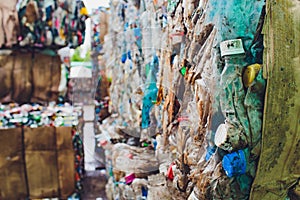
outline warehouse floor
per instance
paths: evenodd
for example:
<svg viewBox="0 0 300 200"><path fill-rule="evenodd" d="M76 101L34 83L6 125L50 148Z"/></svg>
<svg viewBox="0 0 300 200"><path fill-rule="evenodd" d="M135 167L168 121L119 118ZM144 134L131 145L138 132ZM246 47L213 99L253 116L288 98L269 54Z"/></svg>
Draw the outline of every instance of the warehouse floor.
<svg viewBox="0 0 300 200"><path fill-rule="evenodd" d="M95 143L94 118L94 106L84 106L84 117L85 123L83 131L84 150L85 156L85 167L86 173L83 184L83 192L81 198L83 200L106 200L105 187L106 181L106 177L104 169L103 171L104 163L103 156L99 155L95 150Z"/></svg>

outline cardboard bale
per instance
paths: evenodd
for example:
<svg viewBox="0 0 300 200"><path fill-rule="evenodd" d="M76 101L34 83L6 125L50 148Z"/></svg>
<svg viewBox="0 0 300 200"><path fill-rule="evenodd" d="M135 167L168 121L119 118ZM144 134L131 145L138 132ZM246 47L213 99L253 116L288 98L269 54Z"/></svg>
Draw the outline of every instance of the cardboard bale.
<svg viewBox="0 0 300 200"><path fill-rule="evenodd" d="M251 200L262 199L262 200L275 199L285 199L288 193L290 199L300 199L299 191L293 195L291 191L295 190L299 184L300 171L299 150L300 140L299 117L300 101L299 103L300 93L299 87L300 83L299 63L300 55L299 37L300 33L300 17L299 12L300 4L297 0L277 1L271 0L267 2L266 19L263 30L265 50L264 55L264 75L268 80L264 113L262 137L261 154L258 166L257 174L252 187ZM283 25L286 28L282 29Z"/></svg>
<svg viewBox="0 0 300 200"><path fill-rule="evenodd" d="M60 69L60 60L58 56L51 56L38 53L39 54L34 54L33 67L32 65L33 79L33 93L31 99L32 102L47 101L45 102L53 101L57 100L57 99L59 92L58 90L61 70Z"/></svg>
<svg viewBox="0 0 300 200"><path fill-rule="evenodd" d="M0 200L10 200L15 199L17 200L26 199L28 195L28 191L26 179L25 164L23 147L23 143L22 128L16 128L12 129L0 129L0 153L1 151L0 158Z"/></svg>
<svg viewBox="0 0 300 200"><path fill-rule="evenodd" d="M57 153L55 131L55 127L49 127L29 128L25 127L24 130L24 136L25 156L27 176L28 181L29 195L31 199L40 198L59 197L59 176L57 166L58 166L57 159Z"/></svg>
<svg viewBox="0 0 300 200"><path fill-rule="evenodd" d="M25 103L30 101L30 99L32 92L32 63L33 65L32 53L28 52L24 53L17 51L18 52L14 52L14 60L13 81L13 95L12 97L14 101L21 103Z"/></svg>
<svg viewBox="0 0 300 200"><path fill-rule="evenodd" d="M59 57L60 56L54 56L52 57L51 74L51 82L49 94L49 101L56 101L58 99L59 93L59 86L61 78L61 61Z"/></svg>
<svg viewBox="0 0 300 200"><path fill-rule="evenodd" d="M0 92L0 102L11 102L12 98L11 100L12 91L13 79L12 75L14 66L14 56L10 54L3 54L1 55L0 56L0 81L1 85Z"/></svg>
<svg viewBox="0 0 300 200"><path fill-rule="evenodd" d="M71 127L57 127L56 130L56 134L57 156L58 172L59 182L59 186L60 198L65 199L67 199L75 190L75 178L74 157L74 153L72 141Z"/></svg>

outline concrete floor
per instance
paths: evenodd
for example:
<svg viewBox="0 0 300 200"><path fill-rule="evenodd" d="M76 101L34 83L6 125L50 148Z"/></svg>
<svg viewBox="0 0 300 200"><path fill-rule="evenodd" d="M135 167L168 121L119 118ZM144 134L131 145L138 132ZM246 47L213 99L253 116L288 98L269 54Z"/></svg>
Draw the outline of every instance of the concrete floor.
<svg viewBox="0 0 300 200"><path fill-rule="evenodd" d="M104 164L103 156L99 155L95 150L95 142L94 119L94 106L84 106L84 116L85 124L83 130L84 154L85 152L85 166L86 174L84 179L83 186L84 190L81 196L81 199L86 200L106 200L105 187L106 181L106 177L104 172L100 170L96 170L96 168L103 168Z"/></svg>

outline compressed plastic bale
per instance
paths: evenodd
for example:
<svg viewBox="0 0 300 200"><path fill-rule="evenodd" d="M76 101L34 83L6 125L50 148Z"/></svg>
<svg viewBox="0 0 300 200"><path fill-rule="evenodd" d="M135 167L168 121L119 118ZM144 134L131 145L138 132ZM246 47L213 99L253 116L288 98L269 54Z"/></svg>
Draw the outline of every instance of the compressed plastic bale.
<svg viewBox="0 0 300 200"><path fill-rule="evenodd" d="M192 143L193 144L189 144L187 148L187 162L190 167L191 165L191 168L192 170L197 168L197 165L201 157L204 153L204 149L201 147Z"/></svg>
<svg viewBox="0 0 300 200"><path fill-rule="evenodd" d="M158 161L159 165L159 172L165 174L167 174L168 166L172 163L172 159L170 153L171 152L166 152L164 144L164 139L161 135L157 135L156 138L157 144L155 152L155 156Z"/></svg>
<svg viewBox="0 0 300 200"><path fill-rule="evenodd" d="M199 198L197 198L194 191L192 191L188 198L188 200L199 200Z"/></svg>
<svg viewBox="0 0 300 200"><path fill-rule="evenodd" d="M182 23L182 12L183 10L181 4L179 4L179 5L176 9L175 16L172 20L173 25L175 26L170 33L169 37L171 37L172 44L173 46L181 43L182 41L183 43L184 27Z"/></svg>
<svg viewBox="0 0 300 200"><path fill-rule="evenodd" d="M263 7L265 2L259 0L255 1L248 0L241 2L238 0L232 0L225 3L218 1L208 1L206 11L209 15L208 14L205 20L207 22L214 22L215 26L222 31L219 32L215 41L215 44L222 42L220 41L236 38L244 37L247 41L245 44L245 49L248 49L256 33L257 24ZM242 18L238 17L240 16L245 16ZM225 18L225 21L221 20Z"/></svg>
<svg viewBox="0 0 300 200"><path fill-rule="evenodd" d="M159 25L159 21L154 16L152 17L151 18L151 24L152 40L152 48L156 50L160 50L162 40L160 39L162 39L161 35L162 35L161 27Z"/></svg>
<svg viewBox="0 0 300 200"><path fill-rule="evenodd" d="M155 55L153 55L152 59L149 65L149 69L150 68L146 75L147 75L147 80L146 87L144 93L143 101L142 114L142 124L141 126L144 130L144 128L148 128L151 122L150 119L150 111L156 102L158 89L156 84L157 78L156 79L156 74L158 71L159 64L158 57Z"/></svg>
<svg viewBox="0 0 300 200"><path fill-rule="evenodd" d="M142 128L148 128L151 122L150 119L150 112L154 105L153 101L154 102L155 102L157 97L157 91L158 91L155 83L151 83L148 88L147 88L145 92L145 96L143 98L142 118Z"/></svg>
<svg viewBox="0 0 300 200"><path fill-rule="evenodd" d="M171 162L179 157L182 165L186 165L191 170L190 173L181 173L179 178L181 182L188 182L186 188L180 187L182 189L186 189L186 193L191 192L191 179L196 184L199 178L203 180L200 185L204 186L208 183L208 187L202 187L201 194L206 194L210 193L209 186L211 183L211 173L214 169L215 164L207 164L207 160L213 160L218 156L213 143L214 131L208 129L214 122L210 121L215 108L217 108L219 91L217 86L222 65L220 56L218 50L218 43L224 39L219 35L228 36L220 31L224 26L224 30L229 30L226 24L221 24L222 18L230 14L230 23L234 17L232 15L233 12L225 13L222 7L234 7L238 12L246 13L240 9L236 1L232 1L224 3L209 1L183 1L181 5L176 1L170 1L167 8L169 12L167 20L169 24L162 29L162 37L161 51L158 55L161 67L158 74L157 82L163 85L163 109L159 112L161 113L162 137L162 141L157 147L156 155L160 163L160 168L162 172L166 172ZM153 3L155 7L161 2L155 1L146 1L145 12L143 3L141 3L141 13L145 26L142 26L142 30L143 39L142 43L143 47L156 48L156 44L152 44L145 38L149 38L155 39L154 32L143 29L147 25L147 21L152 25L157 22L149 12L153 12ZM192 116L192 128L189 133L192 136L199 136L194 140L188 139L184 139L187 133L177 128L185 123L176 121L180 115L185 115L183 111L187 109L187 104L191 101L188 113ZM200 86L191 92L194 93L196 90L195 99L189 99L189 94L187 91L188 98L182 98L180 94L181 81L186 81L190 84L184 84L184 90L190 90L192 86L200 78L207 84L207 88ZM187 59L191 64L191 68L184 77L179 73L180 65L183 59ZM247 9L251 10L248 14L254 17L259 15L251 11L254 6L258 11L260 2L255 2L255 6L251 5L246 5ZM143 49L146 64L150 62L151 52ZM238 94L242 85L240 79L233 91ZM243 30L238 33L231 33L232 38L224 38L231 39L243 35ZM251 21L249 32L254 33L256 27L252 25L256 23ZM184 143L189 147L184 150L176 144ZM243 98L239 101L232 99L233 103L243 104ZM139 70L141 77L143 77L146 71ZM164 10L159 10L157 15L164 14ZM158 117L154 117L150 121L157 121ZM243 125L239 125L237 130L243 129ZM184 197L186 194L181 193L178 198ZM215 5L222 15L215 11ZM178 112L179 105L178 98L182 110ZM175 188L169 185L167 188L171 190ZM223 173L220 179L227 178ZM199 198L197 185L195 191ZM201 149L194 147L197 145L202 146ZM236 123L239 119L232 118ZM184 39L180 34L186 34ZM204 170L205 176L200 173ZM208 137L209 141L203 142ZM129 1L128 6L132 6ZM246 41L248 46L250 41ZM181 143L176 141L181 139ZM124 79L121 75L119 78ZM246 21L250 19L242 19ZM196 29L192 28L196 25Z"/></svg>
<svg viewBox="0 0 300 200"><path fill-rule="evenodd" d="M205 58L200 54L198 54L200 50L203 46L210 35L214 25L210 23L204 26L201 22L200 20L199 20L196 25L194 31L193 37L191 43L189 51L187 53L187 57L190 62L194 64L196 64L200 58ZM198 55L200 56L195 56Z"/></svg>
<svg viewBox="0 0 300 200"><path fill-rule="evenodd" d="M199 162L199 163L201 167L191 176L193 176L193 180L196 184L194 190L196 197L200 199L211 199L212 197L212 191L211 184L214 179L213 178L213 174L216 172L217 166L220 166L220 159L218 154L213 154L209 160L205 162L205 155Z"/></svg>
<svg viewBox="0 0 300 200"><path fill-rule="evenodd" d="M135 199L136 197L134 192L131 186L121 184L120 186L119 184L119 189L120 187L122 191L120 197L121 195L121 199Z"/></svg>
<svg viewBox="0 0 300 200"><path fill-rule="evenodd" d="M168 13L173 13L175 11L176 7L179 7L180 6L181 8L180 4L178 5L179 0L174 0L176 1L172 1L168 2L168 4L167 9Z"/></svg>
<svg viewBox="0 0 300 200"><path fill-rule="evenodd" d="M213 174L213 179L211 184L212 186L212 191L211 189L213 199L248 199L249 191L249 186L247 191L241 191L240 188L239 184L236 182L231 180L226 176L223 173L221 165L218 165L217 168Z"/></svg>

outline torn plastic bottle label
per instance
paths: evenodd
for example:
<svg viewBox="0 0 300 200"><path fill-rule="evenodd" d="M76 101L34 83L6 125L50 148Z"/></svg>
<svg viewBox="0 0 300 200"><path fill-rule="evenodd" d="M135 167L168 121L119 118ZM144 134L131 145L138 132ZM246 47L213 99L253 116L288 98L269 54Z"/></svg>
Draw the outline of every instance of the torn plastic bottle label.
<svg viewBox="0 0 300 200"><path fill-rule="evenodd" d="M245 52L243 46L242 40L240 39L236 39L232 40L227 40L220 43L221 56L223 57L224 56L240 54L244 54Z"/></svg>

